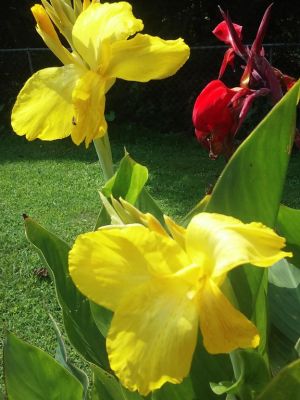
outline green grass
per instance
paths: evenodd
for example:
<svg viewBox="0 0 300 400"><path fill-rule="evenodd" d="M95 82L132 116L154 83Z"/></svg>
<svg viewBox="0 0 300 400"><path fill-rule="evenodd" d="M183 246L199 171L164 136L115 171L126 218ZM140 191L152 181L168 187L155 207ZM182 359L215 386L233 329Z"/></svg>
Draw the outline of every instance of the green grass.
<svg viewBox="0 0 300 400"><path fill-rule="evenodd" d="M36 141L31 143L15 135L2 132L0 136L0 162L1 168L0 191L0 251L1 255L0 274L0 294L1 334L3 338L6 330L13 331L20 337L40 347L53 355L55 351L55 334L49 319L49 312L60 322L60 311L55 299L53 284L50 280L38 278L34 273L35 269L42 266L38 256L25 238L22 216L24 212L71 244L79 233L93 229L100 206L97 190L103 183L99 165L92 145L87 151L83 146L77 147L68 139L63 141L47 142ZM124 145L135 160L147 166L150 172L148 188L153 197L158 200L164 212L178 219L188 212L205 193L206 189L215 182L223 166L223 162L219 160L214 162L209 160L206 152L197 144L192 135L166 134L161 135L132 127L122 127L112 126L110 134L114 159L119 160L124 152ZM284 197L285 204L295 207L300 207L299 175L300 157L298 152L292 155Z"/></svg>

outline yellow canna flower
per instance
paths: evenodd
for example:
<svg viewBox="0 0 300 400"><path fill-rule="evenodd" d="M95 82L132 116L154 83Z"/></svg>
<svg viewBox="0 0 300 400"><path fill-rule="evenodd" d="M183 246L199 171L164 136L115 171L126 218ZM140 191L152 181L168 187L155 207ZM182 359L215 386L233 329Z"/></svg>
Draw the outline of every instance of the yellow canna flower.
<svg viewBox="0 0 300 400"><path fill-rule="evenodd" d="M87 147L92 140L105 136L107 128L104 114L105 108L105 95L117 78L131 81L146 82L153 79L163 79L176 73L189 57L189 48L182 39L172 40L164 40L158 37L137 33L143 29L143 22L133 16L131 6L128 2L102 3L92 0L74 0L72 5L71 0L42 0L43 5L36 5L31 8L37 23L37 30L47 45L65 66L43 69L34 74L25 84L18 96L12 112L12 126L17 135L25 135L29 141L38 138L45 140L52 140L71 136L74 143L79 144L84 141ZM54 25L69 42L72 52L63 46L55 30Z"/></svg>
<svg viewBox="0 0 300 400"><path fill-rule="evenodd" d="M266 267L291 254L280 250L286 242L274 232L260 223L245 224L234 218L217 214L201 213L193 217L186 230L167 219L167 224L175 239L139 224L106 227L95 232L79 235L69 255L69 269L72 279L81 292L93 301L113 311L114 314L107 338L107 349L111 367L125 387L131 390L138 390L143 396L160 387L166 382L179 383L188 375L197 339L199 324L206 350L211 353L227 353L237 348L257 347L259 343L259 334L255 326L228 301L220 287L229 271L244 263L250 263L258 267Z"/></svg>

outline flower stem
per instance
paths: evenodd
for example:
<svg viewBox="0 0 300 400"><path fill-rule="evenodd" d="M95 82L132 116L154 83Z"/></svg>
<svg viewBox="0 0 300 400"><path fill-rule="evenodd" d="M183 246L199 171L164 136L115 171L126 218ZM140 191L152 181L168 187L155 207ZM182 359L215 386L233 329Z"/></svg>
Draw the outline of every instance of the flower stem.
<svg viewBox="0 0 300 400"><path fill-rule="evenodd" d="M113 175L114 174L113 167L112 155L111 150L108 134L106 133L103 137L95 139L93 140L94 144L100 163L103 174L105 181L109 180Z"/></svg>

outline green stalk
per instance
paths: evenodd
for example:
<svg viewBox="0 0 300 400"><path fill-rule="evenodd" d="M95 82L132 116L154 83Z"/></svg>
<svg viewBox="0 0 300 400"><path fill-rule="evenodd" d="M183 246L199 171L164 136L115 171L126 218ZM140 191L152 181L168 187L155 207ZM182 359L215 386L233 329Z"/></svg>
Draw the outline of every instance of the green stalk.
<svg viewBox="0 0 300 400"><path fill-rule="evenodd" d="M94 140L94 145L96 150L103 174L105 182L109 180L113 175L114 174L112 156L110 144L108 134L106 133L103 137L95 139Z"/></svg>

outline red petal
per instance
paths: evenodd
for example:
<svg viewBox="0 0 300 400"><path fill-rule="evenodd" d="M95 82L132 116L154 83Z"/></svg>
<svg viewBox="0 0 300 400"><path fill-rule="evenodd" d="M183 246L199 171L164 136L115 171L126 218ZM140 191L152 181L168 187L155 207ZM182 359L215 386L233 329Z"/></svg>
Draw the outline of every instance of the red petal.
<svg viewBox="0 0 300 400"><path fill-rule="evenodd" d="M225 52L221 67L220 69L218 78L220 79L223 75L226 69L228 64L234 69L234 63L235 53L233 49L231 48L230 48Z"/></svg>
<svg viewBox="0 0 300 400"><path fill-rule="evenodd" d="M236 91L228 88L219 80L214 80L205 87L196 100L193 111L193 123L195 127L195 133L198 139L205 147L209 147L215 156L218 148L221 151L223 140L229 135L235 131L235 125L236 125L234 112L230 106L231 99L235 96Z"/></svg>
<svg viewBox="0 0 300 400"><path fill-rule="evenodd" d="M262 43L265 36L266 32L269 22L271 10L273 3L266 9L258 30L256 37L252 46L251 50L254 54L263 56L264 54L262 51Z"/></svg>
<svg viewBox="0 0 300 400"><path fill-rule="evenodd" d="M226 21L222 21L222 22L218 24L214 30L212 32L218 39L229 45L234 46L232 38L227 24ZM242 39L242 31L243 27L237 24L233 23L233 26L237 34L239 39Z"/></svg>

